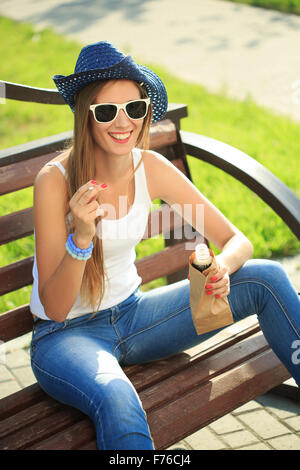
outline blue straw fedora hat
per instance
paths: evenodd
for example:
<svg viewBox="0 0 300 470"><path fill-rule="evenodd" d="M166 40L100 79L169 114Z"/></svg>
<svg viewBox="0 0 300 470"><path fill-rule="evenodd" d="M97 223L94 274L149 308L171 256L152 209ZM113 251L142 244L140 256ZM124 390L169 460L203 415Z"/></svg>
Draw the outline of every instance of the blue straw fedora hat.
<svg viewBox="0 0 300 470"><path fill-rule="evenodd" d="M101 80L118 79L129 79L139 83L143 82L143 85L147 92L152 104L153 114L153 122L161 120L164 116L167 110L168 101L166 89L161 80L152 70L144 66L137 64L130 55L126 56L110 43L106 41L101 41L84 47L79 54L73 74L67 76L61 75L55 75L52 77L59 92L74 113L76 93L92 82Z"/></svg>

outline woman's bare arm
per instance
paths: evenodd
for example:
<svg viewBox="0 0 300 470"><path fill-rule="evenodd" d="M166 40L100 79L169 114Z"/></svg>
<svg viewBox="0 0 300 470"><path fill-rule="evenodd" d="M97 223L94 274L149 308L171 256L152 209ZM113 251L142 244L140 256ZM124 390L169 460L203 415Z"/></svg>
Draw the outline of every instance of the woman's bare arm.
<svg viewBox="0 0 300 470"><path fill-rule="evenodd" d="M57 169L48 167L37 175L34 185L34 215L37 264L39 279L39 296L46 314L50 319L60 322L64 321L78 296L86 264L86 261L75 259L68 254L65 247L67 236L65 221L65 215L64 182ZM75 234L74 242L81 248L88 248L90 241L77 239Z"/></svg>
<svg viewBox="0 0 300 470"><path fill-rule="evenodd" d="M194 185L189 179L170 162L164 157L158 154L148 152L148 158L151 159L151 169L154 176L151 180L154 198L160 198L175 208L179 208L185 220L196 230L200 233L218 248L222 252L218 257L218 261L226 267L229 274L233 273L241 267L253 254L253 247L249 239L228 220ZM202 218L198 217L202 210L204 217L204 223L202 227Z"/></svg>

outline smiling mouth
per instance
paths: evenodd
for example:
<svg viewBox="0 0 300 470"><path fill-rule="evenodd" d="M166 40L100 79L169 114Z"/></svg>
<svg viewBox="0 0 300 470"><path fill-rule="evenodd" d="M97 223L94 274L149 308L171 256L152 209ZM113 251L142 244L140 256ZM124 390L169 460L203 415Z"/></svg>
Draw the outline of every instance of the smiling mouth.
<svg viewBox="0 0 300 470"><path fill-rule="evenodd" d="M130 132L121 132L123 133L118 132L112 133L108 133L114 142L119 143L127 143L130 139L132 132L133 131L128 131Z"/></svg>

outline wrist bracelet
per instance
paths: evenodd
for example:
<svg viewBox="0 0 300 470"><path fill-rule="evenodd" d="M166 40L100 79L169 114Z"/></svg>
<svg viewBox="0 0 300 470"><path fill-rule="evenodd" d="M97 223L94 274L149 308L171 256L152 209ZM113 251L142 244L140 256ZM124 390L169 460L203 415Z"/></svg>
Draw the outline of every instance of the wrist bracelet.
<svg viewBox="0 0 300 470"><path fill-rule="evenodd" d="M74 258L80 260L86 260L90 258L92 254L93 246L92 240L90 246L86 249L81 249L76 246L73 240L73 233L70 233L68 237L67 241L65 245L67 252Z"/></svg>

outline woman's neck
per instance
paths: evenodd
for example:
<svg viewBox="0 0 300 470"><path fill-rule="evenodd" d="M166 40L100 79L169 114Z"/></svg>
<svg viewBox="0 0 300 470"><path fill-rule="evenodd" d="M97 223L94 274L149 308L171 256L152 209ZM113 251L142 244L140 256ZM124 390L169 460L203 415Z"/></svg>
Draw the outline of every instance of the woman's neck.
<svg viewBox="0 0 300 470"><path fill-rule="evenodd" d="M122 179L127 178L131 175L134 169L133 162L133 155L131 151L129 155L120 156L118 155L96 156L96 180L100 182L115 184L118 180Z"/></svg>

